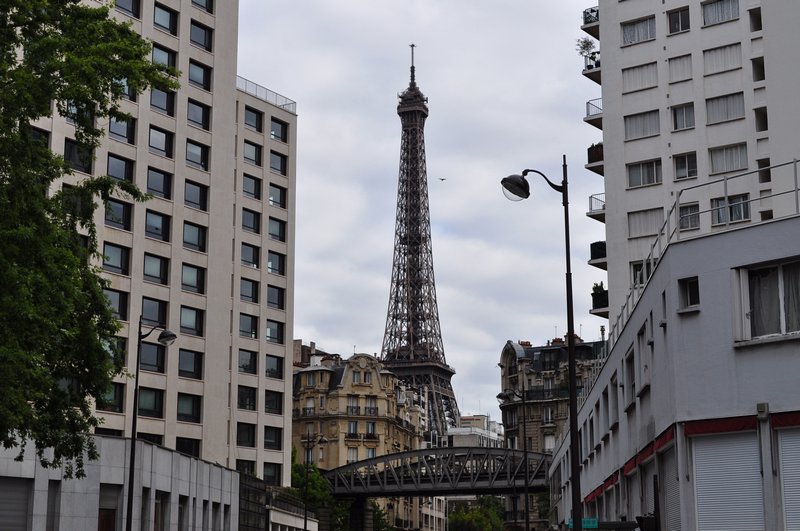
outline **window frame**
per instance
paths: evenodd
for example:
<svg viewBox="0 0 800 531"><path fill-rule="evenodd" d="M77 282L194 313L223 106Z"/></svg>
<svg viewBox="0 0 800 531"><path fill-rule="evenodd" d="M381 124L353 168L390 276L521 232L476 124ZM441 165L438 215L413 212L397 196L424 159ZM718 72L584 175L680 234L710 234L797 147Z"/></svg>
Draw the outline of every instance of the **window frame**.
<svg viewBox="0 0 800 531"><path fill-rule="evenodd" d="M160 3L155 3L154 7L153 22L153 26L158 29L162 30L172 35L177 35L178 23L178 12ZM159 20L158 16L160 10L167 18L166 24L162 24Z"/></svg>
<svg viewBox="0 0 800 531"><path fill-rule="evenodd" d="M249 374L256 375L258 372L258 352L252 350L239 348L238 368L238 372L244 374Z"/></svg>
<svg viewBox="0 0 800 531"><path fill-rule="evenodd" d="M278 218L272 217L268 217L268 232L270 239L282 242L286 242L287 234L287 222Z"/></svg>
<svg viewBox="0 0 800 531"><path fill-rule="evenodd" d="M192 19L190 23L190 30L189 34L190 38L190 43L206 51L211 52L213 51L213 29L206 25ZM195 33L196 28L201 34L203 39L195 39Z"/></svg>
<svg viewBox="0 0 800 531"><path fill-rule="evenodd" d="M132 117L124 120L118 119L112 116L113 117L109 117L108 128L108 134L109 138L121 141L135 146L136 124L136 119Z"/></svg>
<svg viewBox="0 0 800 531"><path fill-rule="evenodd" d="M203 337L204 329L204 320L205 314L204 310L184 305L180 306L180 329L181 333L199 337ZM193 316L193 325L189 325L188 317L191 313Z"/></svg>
<svg viewBox="0 0 800 531"><path fill-rule="evenodd" d="M689 203L681 203L679 207L678 216L678 227L681 232L694 230L698 230L700 227L700 208L698 202L691 202ZM688 212L684 212L684 208L690 211Z"/></svg>
<svg viewBox="0 0 800 531"><path fill-rule="evenodd" d="M160 344L147 342L143 341L141 344L142 348L139 358L139 369L148 372L164 374L166 366L166 347Z"/></svg>
<svg viewBox="0 0 800 531"><path fill-rule="evenodd" d="M267 389L266 388L264 395L264 412L270 414L283 415L283 392Z"/></svg>
<svg viewBox="0 0 800 531"><path fill-rule="evenodd" d="M153 63L166 66L169 68L177 68L177 52L162 45L158 44L153 44L152 47L151 59ZM157 57L157 52L159 55L163 54L166 59L166 62L162 61L160 57Z"/></svg>
<svg viewBox="0 0 800 531"><path fill-rule="evenodd" d="M241 422L237 422L236 439L236 447L256 448L256 424Z"/></svg>
<svg viewBox="0 0 800 531"><path fill-rule="evenodd" d="M264 450L270 450L281 451L283 446L282 442L283 436L283 429L280 427L265 425L264 428Z"/></svg>
<svg viewBox="0 0 800 531"><path fill-rule="evenodd" d="M237 410L253 411L257 411L257 398L258 390L256 387L241 385L237 385Z"/></svg>
<svg viewBox="0 0 800 531"><path fill-rule="evenodd" d="M275 173L286 176L288 171L288 158L287 156L275 151L270 151L270 170Z"/></svg>
<svg viewBox="0 0 800 531"><path fill-rule="evenodd" d="M199 380L203 379L203 352L180 348L179 350L178 373L179 377ZM191 361L192 371L184 368L190 364Z"/></svg>
<svg viewBox="0 0 800 531"><path fill-rule="evenodd" d="M621 46L625 47L655 40L657 36L655 15L649 15L647 16L623 22L620 24L621 32ZM646 35L638 36L634 36L634 40L626 40L626 28L630 28L634 30L634 33L641 33L641 24L646 24L647 28Z"/></svg>
<svg viewBox="0 0 800 531"><path fill-rule="evenodd" d="M270 182L269 187L269 202L270 206L274 206L279 208L286 209L287 207L288 189L282 186Z"/></svg>
<svg viewBox="0 0 800 531"><path fill-rule="evenodd" d="M106 201L105 208L104 225L129 232L131 231L132 215L132 204L112 198ZM121 217L117 218L113 207L117 205L121 206Z"/></svg>
<svg viewBox="0 0 800 531"><path fill-rule="evenodd" d="M140 0L116 0L114 6L116 10L134 18L140 18L141 9ZM121 3L126 5L120 5Z"/></svg>
<svg viewBox="0 0 800 531"><path fill-rule="evenodd" d="M672 119L672 132L694 129L695 125L695 121L694 102L688 102L683 104L671 105L670 112Z"/></svg>
<svg viewBox="0 0 800 531"><path fill-rule="evenodd" d="M667 12L667 21L668 35L674 35L687 32L691 29L690 20L690 10L689 6L684 6L679 8L671 10ZM673 29L673 21L677 21L677 29ZM676 19L672 18L677 15Z"/></svg>
<svg viewBox="0 0 800 531"><path fill-rule="evenodd" d="M265 377L283 380L284 378L284 358L277 356L266 354L265 357Z"/></svg>
<svg viewBox="0 0 800 531"><path fill-rule="evenodd" d="M239 312L239 337L254 339L259 339L259 320L258 316L242 312Z"/></svg>
<svg viewBox="0 0 800 531"><path fill-rule="evenodd" d="M242 183L242 195L256 200L260 200L262 195L262 179L249 174L244 173ZM249 186L248 183L252 183Z"/></svg>
<svg viewBox="0 0 800 531"><path fill-rule="evenodd" d="M103 258L102 262L103 270L114 273L126 276L130 276L130 266L131 248L108 241L103 241ZM116 255L108 254L109 250L118 254Z"/></svg>
<svg viewBox="0 0 800 531"><path fill-rule="evenodd" d="M147 192L153 195L170 201L172 197L172 174L166 171L153 167L148 167L147 176ZM162 180L162 186L158 188L151 184L151 175L158 175Z"/></svg>
<svg viewBox="0 0 800 531"><path fill-rule="evenodd" d="M674 171L673 176L675 181L682 181L697 178L698 174L697 163L697 157L696 152L688 152L673 156L673 167ZM683 169L679 168L679 164L683 164ZM679 175L685 171L685 176ZM684 161L682 163L678 162L682 160Z"/></svg>
<svg viewBox="0 0 800 531"><path fill-rule="evenodd" d="M121 321L128 321L128 304L129 294L124 291L108 288L104 288L103 291L104 295L108 300L108 305L111 310L114 317Z"/></svg>
<svg viewBox="0 0 800 531"><path fill-rule="evenodd" d="M243 230L255 234L261 234L261 213L247 208L242 208L242 218L241 225Z"/></svg>
<svg viewBox="0 0 800 531"><path fill-rule="evenodd" d="M750 202L749 193L743 193L719 197L711 198L710 202L711 206L711 220L712 227L727 225L735 223L747 222L751 220L750 213Z"/></svg>
<svg viewBox="0 0 800 531"><path fill-rule="evenodd" d="M793 320L797 320L800 313L800 303L797 308L787 308L787 292L786 267L800 268L800 262L795 258L777 262L746 267L735 270L738 278L739 290L739 297L737 311L739 318L737 324L737 340L741 341L788 338L796 338L800 333L800 322L790 324L787 312L796 312ZM755 312L751 286L753 273L770 270L774 269L777 276L775 289L776 293L770 294L766 292L762 295L772 295L767 302L773 306L772 310L778 313L777 331L767 330L763 333L757 335L752 317ZM791 325L798 326L798 330L788 330ZM777 302L773 299L777 295ZM800 275L800 271L796 274Z"/></svg>
<svg viewBox="0 0 800 531"><path fill-rule="evenodd" d="M187 122L191 125L195 126L207 131L210 131L211 108L210 106L196 100L189 98L187 101ZM196 117L199 112L199 118Z"/></svg>
<svg viewBox="0 0 800 531"><path fill-rule="evenodd" d="M275 251L269 250L267 260L267 266L268 272L274 274L284 276L286 275L286 256L283 254Z"/></svg>
<svg viewBox="0 0 800 531"><path fill-rule="evenodd" d="M186 148L185 161L188 166L205 171L209 171L209 147L193 140L187 139L186 142Z"/></svg>
<svg viewBox="0 0 800 531"><path fill-rule="evenodd" d="M289 124L285 122L274 117L271 117L271 121L270 138L277 141L284 143L288 143L288 134Z"/></svg>
<svg viewBox="0 0 800 531"><path fill-rule="evenodd" d="M140 387L138 400L137 415L141 417L154 418L164 418L164 391L165 390L147 387ZM152 396L153 405L153 409L145 409L145 405L148 405L148 401L144 400L144 397L149 395Z"/></svg>
<svg viewBox="0 0 800 531"><path fill-rule="evenodd" d="M244 126L260 133L263 131L264 113L260 111L249 106L245 106L244 113Z"/></svg>
<svg viewBox="0 0 800 531"><path fill-rule="evenodd" d="M171 219L169 215L153 210L147 210L145 217L145 236L154 239L161 241L168 242L171 240L170 235L171 223ZM154 226L150 224L151 219L159 218L161 220L159 229Z"/></svg>
<svg viewBox="0 0 800 531"><path fill-rule="evenodd" d="M153 87L150 90L150 108L156 112L172 117L175 117L175 106L176 92L168 90L166 91ZM163 106L160 101L154 102L155 97L160 99L163 98Z"/></svg>
<svg viewBox="0 0 800 531"><path fill-rule="evenodd" d="M115 153L109 152L107 158L106 174L110 177L118 180L132 182L134 174L135 161L121 156ZM118 168L121 169L121 177L120 172L116 171ZM112 173L112 168L114 168L114 172ZM112 165L112 158L114 162Z"/></svg>
<svg viewBox="0 0 800 531"><path fill-rule="evenodd" d="M64 145L64 151L63 158L73 170L83 173L91 175L93 167L93 151L83 148L75 139L65 138Z"/></svg>
<svg viewBox="0 0 800 531"><path fill-rule="evenodd" d="M737 20L741 17L741 12L738 0L711 0L701 3L701 9L703 24L703 28ZM706 15L707 15L706 8L711 6L714 4L723 5L727 3L735 6L736 14L728 18L721 18L717 20L709 22Z"/></svg>
<svg viewBox="0 0 800 531"><path fill-rule="evenodd" d="M150 152L167 158L172 159L174 154L174 134L170 131L156 127L151 125L149 129L148 142L148 148ZM154 140L154 134L163 136L163 148L159 146L161 143L157 135L155 138L155 143Z"/></svg>
<svg viewBox="0 0 800 531"><path fill-rule="evenodd" d="M281 310L285 310L285 288L269 284L268 283L267 290L267 306L274 309Z"/></svg>
<svg viewBox="0 0 800 531"><path fill-rule="evenodd" d="M266 319L266 325L265 340L270 343L279 344L285 344L285 323L271 319Z"/></svg>
<svg viewBox="0 0 800 531"><path fill-rule="evenodd" d="M244 277L240 277L240 300L251 303L258 304L259 298L260 283L256 280L251 279Z"/></svg>
<svg viewBox="0 0 800 531"><path fill-rule="evenodd" d="M260 269L261 247L242 242L241 246L240 255L240 260L242 265L256 269ZM254 259L252 260L245 260L245 249L248 249L252 255Z"/></svg>
<svg viewBox="0 0 800 531"><path fill-rule="evenodd" d="M208 211L208 203L209 187L200 183L186 179L184 183L184 206L206 212Z"/></svg>
<svg viewBox="0 0 800 531"><path fill-rule="evenodd" d="M263 146L244 139L242 155L245 162L261 167L263 162Z"/></svg>
<svg viewBox="0 0 800 531"><path fill-rule="evenodd" d="M168 309L169 303L166 301L149 297L142 297L142 305L140 317L142 323L151 326L165 327L167 322ZM151 310L155 310L154 315L151 314Z"/></svg>
<svg viewBox="0 0 800 531"><path fill-rule="evenodd" d="M626 164L626 175L627 185L626 189L635 189L662 184L663 180L663 172L661 158L658 158L649 160ZM631 171L635 168L639 168L639 184L632 184ZM649 172L644 172L646 167ZM649 169L652 165L652 170ZM644 181L647 177L647 182Z"/></svg>
<svg viewBox="0 0 800 531"><path fill-rule="evenodd" d="M212 83L212 68L209 66L194 60L190 60L188 69L187 70L187 78L189 84L206 91L210 91ZM199 72L200 77L196 77Z"/></svg>
<svg viewBox="0 0 800 531"><path fill-rule="evenodd" d="M187 221L184 221L182 243L184 248L203 253L207 252L207 227ZM193 230L196 229L197 238L192 239L187 239L187 229Z"/></svg>
<svg viewBox="0 0 800 531"><path fill-rule="evenodd" d="M199 294L205 294L205 268L192 264L186 263L182 263L181 272L181 290ZM186 270L194 270L195 282L193 283L187 281Z"/></svg>
<svg viewBox="0 0 800 531"><path fill-rule="evenodd" d="M176 411L177 421L181 422L200 423L202 422L202 396L193 394L177 392L177 406ZM189 405L189 411L182 411L182 402L185 408L187 401Z"/></svg>
<svg viewBox="0 0 800 531"><path fill-rule="evenodd" d="M213 0L191 0L192 5L209 13L213 13Z"/></svg>

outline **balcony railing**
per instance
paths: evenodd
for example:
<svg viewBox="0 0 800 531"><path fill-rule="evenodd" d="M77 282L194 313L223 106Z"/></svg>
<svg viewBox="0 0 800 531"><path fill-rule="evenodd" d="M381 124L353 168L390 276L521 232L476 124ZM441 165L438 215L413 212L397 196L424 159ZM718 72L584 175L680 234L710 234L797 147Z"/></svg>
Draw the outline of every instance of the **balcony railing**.
<svg viewBox="0 0 800 531"><path fill-rule="evenodd" d="M590 244L590 259L593 260L602 259L607 257L606 245L606 241L598 241Z"/></svg>
<svg viewBox="0 0 800 531"><path fill-rule="evenodd" d="M377 416L378 414L378 409L377 407L373 407L367 406L365 409L364 414L370 416Z"/></svg>
<svg viewBox="0 0 800 531"><path fill-rule="evenodd" d="M259 85L240 76L237 76L236 83L236 87L241 90L266 102L288 111L292 113L296 113L296 102L271 90Z"/></svg>
<svg viewBox="0 0 800 531"><path fill-rule="evenodd" d="M373 433L367 433L365 434L364 435L364 440L372 440L374 441L379 439L379 437L377 434Z"/></svg>
<svg viewBox="0 0 800 531"><path fill-rule="evenodd" d="M346 409L347 414L352 415L360 415L361 413L361 408L358 406L347 406Z"/></svg>
<svg viewBox="0 0 800 531"><path fill-rule="evenodd" d="M603 113L602 104L602 98L595 98L597 99L590 100L586 102L586 118L593 116L598 115Z"/></svg>
<svg viewBox="0 0 800 531"><path fill-rule="evenodd" d="M308 416L314 416L315 412L315 408L311 407L306 407L301 409L301 416L307 417Z"/></svg>
<svg viewBox="0 0 800 531"><path fill-rule="evenodd" d="M583 24L586 25L595 23L599 22L599 6L589 8L585 9L583 13Z"/></svg>
<svg viewBox="0 0 800 531"><path fill-rule="evenodd" d="M590 204L589 211L592 212L601 211L605 210L605 193L600 193L598 194L594 194L589 198Z"/></svg>
<svg viewBox="0 0 800 531"><path fill-rule="evenodd" d="M601 63L600 56L599 52L594 52L584 57L585 66L583 70L593 70L601 68Z"/></svg>
<svg viewBox="0 0 800 531"><path fill-rule="evenodd" d="M349 432L345 434L345 439L358 440L360 440L361 436L359 433Z"/></svg>
<svg viewBox="0 0 800 531"><path fill-rule="evenodd" d="M602 162L604 159L603 143L592 144L587 150L587 162L590 164L598 162Z"/></svg>

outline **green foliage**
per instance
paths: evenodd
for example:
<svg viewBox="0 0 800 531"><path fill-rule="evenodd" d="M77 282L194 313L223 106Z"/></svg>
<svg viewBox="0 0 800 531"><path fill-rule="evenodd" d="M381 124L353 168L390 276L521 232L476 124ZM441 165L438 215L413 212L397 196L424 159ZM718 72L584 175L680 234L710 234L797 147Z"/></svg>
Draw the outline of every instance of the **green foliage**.
<svg viewBox="0 0 800 531"><path fill-rule="evenodd" d="M307 474L306 471L306 465L300 464L292 464L292 487L297 489L300 496L308 500L309 508L316 511L321 507L329 503L332 499L330 492L330 485L327 480L323 477L318 468L313 463L307 465Z"/></svg>
<svg viewBox="0 0 800 531"><path fill-rule="evenodd" d="M86 178L64 192L57 191L57 180L73 171L60 155L55 155L28 124L52 116L54 107L63 115L71 105L75 112L75 137L82 152L90 153L99 143L109 117L123 117L118 104L124 89L121 79L138 92L153 84L164 88L177 86L167 69L149 62L151 46L128 26L110 19L107 7L82 6L78 0L5 0L0 15L0 230L0 386L4 396L0 403L0 440L5 448L19 447L21 456L26 444L33 440L38 457L43 466L64 466L65 475L82 477L85 456L95 460L98 454L88 435L99 422L92 412L92 401L102 401L110 388L111 378L122 370L120 358L109 354L119 325L109 309L103 290L105 283L89 260L98 258L95 227L92 217L98 199L104 201L114 193L138 200L145 198L131 183L120 183L106 176Z"/></svg>
<svg viewBox="0 0 800 531"><path fill-rule="evenodd" d="M393 528L389 521L387 512L379 506L375 500L370 499L369 502L371 506L373 514L373 531L392 531Z"/></svg>
<svg viewBox="0 0 800 531"><path fill-rule="evenodd" d="M503 504L500 498L492 496L479 496L475 505L470 507L464 506L459 506L455 510L451 511L448 517L448 529L451 531L503 531L504 527L503 518Z"/></svg>

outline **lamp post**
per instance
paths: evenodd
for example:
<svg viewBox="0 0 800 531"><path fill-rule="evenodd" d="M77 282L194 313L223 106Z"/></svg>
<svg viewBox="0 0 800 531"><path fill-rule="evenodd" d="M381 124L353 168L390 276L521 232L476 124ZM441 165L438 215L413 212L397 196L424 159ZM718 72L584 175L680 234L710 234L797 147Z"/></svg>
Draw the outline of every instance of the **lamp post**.
<svg viewBox="0 0 800 531"><path fill-rule="evenodd" d="M521 175L511 175L501 180L503 191L507 198L517 201L530 197L530 187L525 177L528 173L534 173L540 175L554 191L561 192L564 215L565 253L566 265L566 288L569 382L570 474L573 531L582 531L582 513L580 479L580 466L577 413L577 376L574 329L573 298L570 250L567 164L565 154L562 158L562 170L563 176L561 185L553 183L540 171L526 168Z"/></svg>
<svg viewBox="0 0 800 531"><path fill-rule="evenodd" d="M319 444L320 445L327 444L329 441L323 435L309 434L303 439L301 438L302 445L305 450L304 455L304 479L302 492L304 508L304 519L303 530L307 531L308 509L308 472L310 461L310 451Z"/></svg>
<svg viewBox="0 0 800 531"><path fill-rule="evenodd" d="M138 326L138 334L136 363L134 383L134 392L133 405L131 414L132 418L130 441L129 472L127 498L126 531L132 531L132 522L134 483L136 456L136 448L138 415L139 377L142 345L142 341L153 333L157 328L162 330L158 337L158 342L166 347L174 343L177 337L176 334L159 325L152 327L145 333L142 332L143 326L142 316L140 314Z"/></svg>
<svg viewBox="0 0 800 531"><path fill-rule="evenodd" d="M529 463L527 441L527 430L526 425L527 411L527 407L525 383L525 372L520 374L522 380L521 393L514 389L508 389L498 394L497 398L502 402L508 401L515 397L521 398L522 404L522 430L523 450L524 454L523 459L523 467L525 472L524 493L524 504L525 526L526 531L530 530L529 492Z"/></svg>

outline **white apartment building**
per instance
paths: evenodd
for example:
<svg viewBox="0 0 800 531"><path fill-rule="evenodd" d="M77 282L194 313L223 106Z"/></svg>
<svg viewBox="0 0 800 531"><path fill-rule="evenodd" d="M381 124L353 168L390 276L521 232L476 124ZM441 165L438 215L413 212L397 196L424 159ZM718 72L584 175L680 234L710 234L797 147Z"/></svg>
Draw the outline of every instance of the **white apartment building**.
<svg viewBox="0 0 800 531"><path fill-rule="evenodd" d="M800 464L800 400L792 377L800 368L800 255L797 162L800 143L795 131L800 112L793 96L800 84L796 71L785 67L786 50L796 47L800 4L775 0L717 0L707 1L601 0L600 6L585 10L583 30L600 40L600 53L587 56L584 75L602 85L602 101L589 102L585 121L602 129L602 147L590 147L588 168L605 177L605 192L593 197L588 215L606 223L606 253L589 262L608 271L608 306L593 311L610 317L609 356L581 401L577 434L570 434L556 447L550 472L554 498L553 524L565 526L570 510L569 439L580 437L581 485L584 515L608 522L641 519L642 529L682 530L795 529L800 525L800 488L796 472Z"/></svg>

